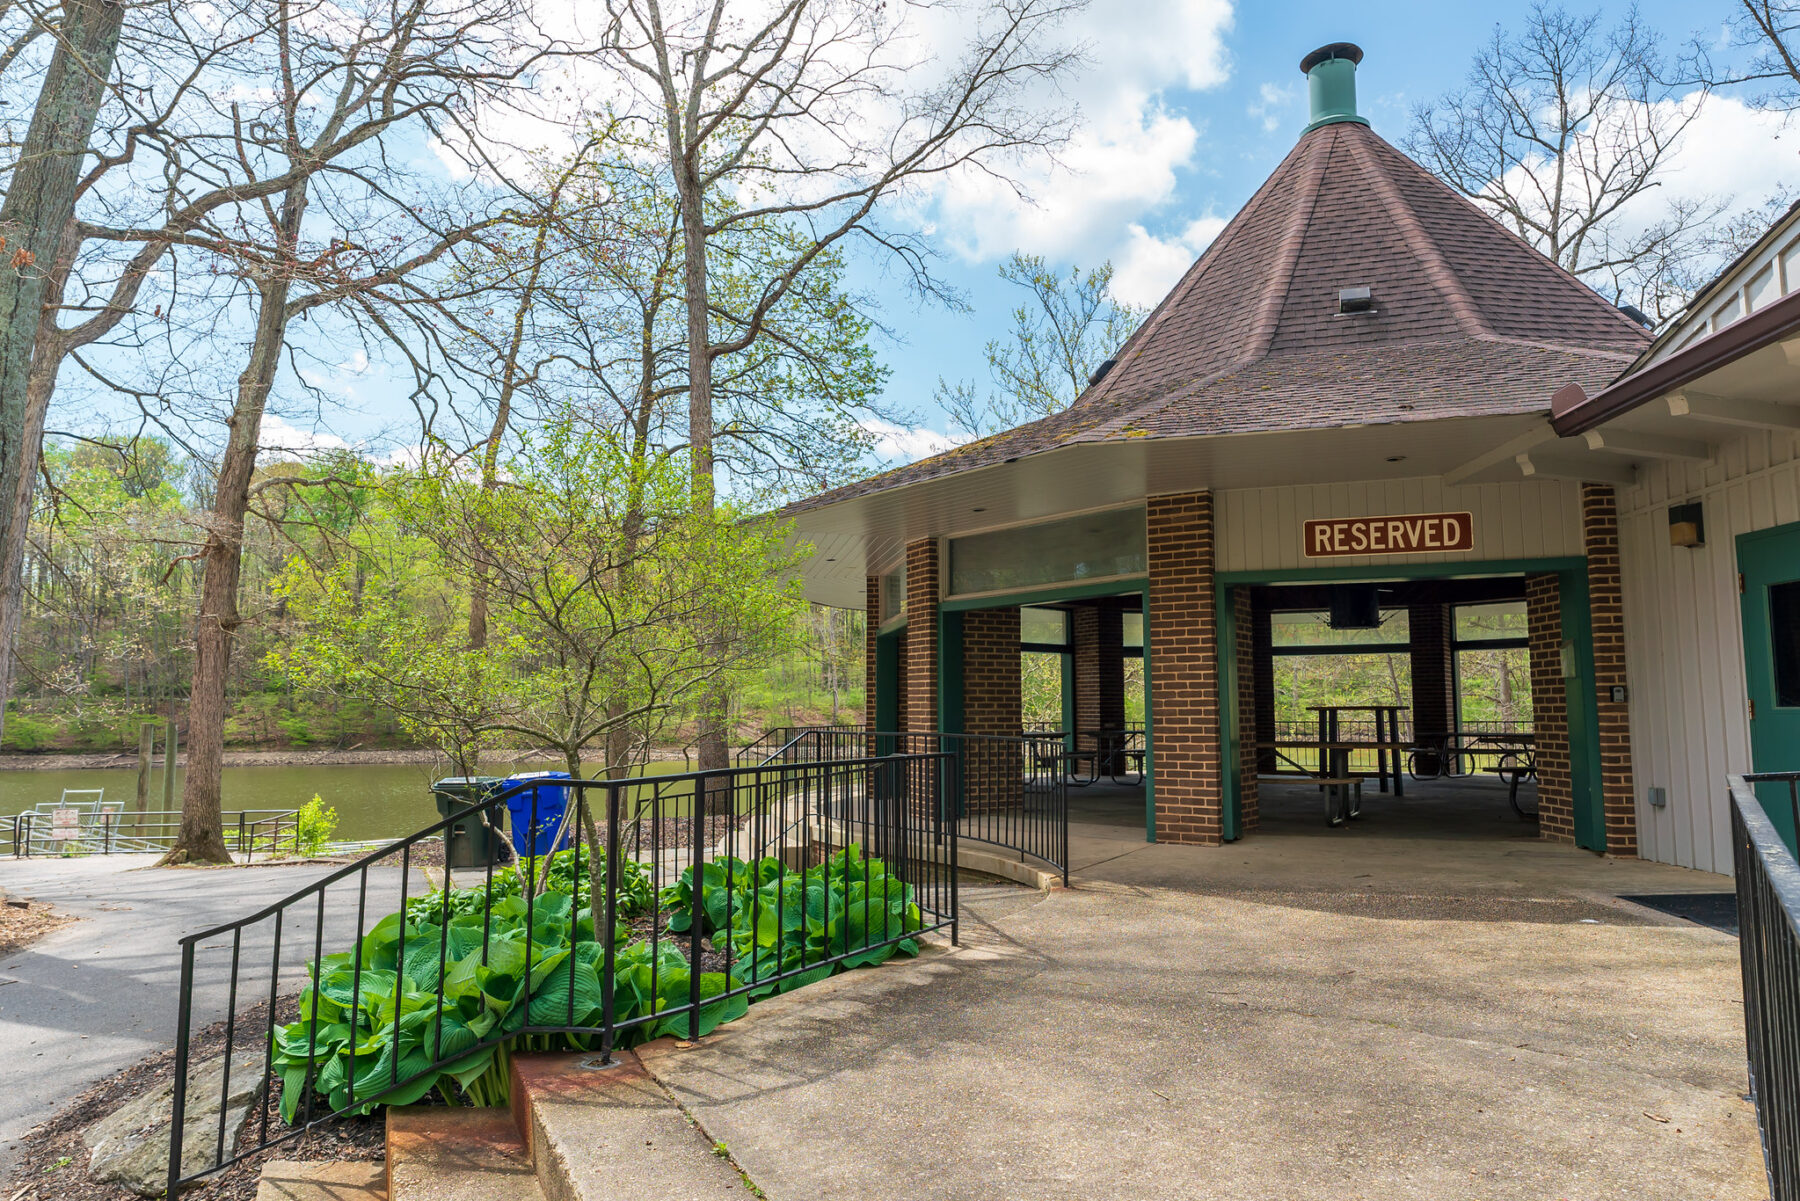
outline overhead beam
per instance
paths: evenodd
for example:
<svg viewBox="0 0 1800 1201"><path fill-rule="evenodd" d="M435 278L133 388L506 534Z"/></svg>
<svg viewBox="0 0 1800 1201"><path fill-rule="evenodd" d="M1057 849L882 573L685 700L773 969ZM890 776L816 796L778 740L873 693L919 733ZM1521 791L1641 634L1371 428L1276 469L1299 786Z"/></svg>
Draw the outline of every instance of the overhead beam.
<svg viewBox="0 0 1800 1201"><path fill-rule="evenodd" d="M1712 423L1737 427L1777 430L1800 430L1800 406L1753 400L1729 398L1683 390L1671 394L1667 399L1670 415L1678 417L1685 416Z"/></svg>
<svg viewBox="0 0 1800 1201"><path fill-rule="evenodd" d="M1627 485L1635 482L1635 471L1630 463L1597 458L1581 459L1543 452L1528 452L1515 455L1515 461L1526 478L1565 479L1587 482Z"/></svg>
<svg viewBox="0 0 1800 1201"><path fill-rule="evenodd" d="M1710 445L1702 441L1613 428L1602 427L1587 431L1583 436L1589 449L1643 458L1704 461L1712 458L1714 452Z"/></svg>
<svg viewBox="0 0 1800 1201"><path fill-rule="evenodd" d="M1544 423L1444 473L1443 478L1447 485L1459 485L1490 469L1513 461L1518 455L1557 440L1557 434L1548 424Z"/></svg>

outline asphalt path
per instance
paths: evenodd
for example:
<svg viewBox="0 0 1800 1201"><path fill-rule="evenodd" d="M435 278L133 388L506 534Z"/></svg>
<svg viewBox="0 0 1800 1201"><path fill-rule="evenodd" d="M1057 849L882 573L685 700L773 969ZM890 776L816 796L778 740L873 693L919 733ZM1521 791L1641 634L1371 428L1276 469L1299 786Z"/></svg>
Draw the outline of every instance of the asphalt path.
<svg viewBox="0 0 1800 1201"><path fill-rule="evenodd" d="M19 1138L97 1080L173 1044L180 979L180 937L246 917L338 870L335 865L209 869L158 869L152 856L95 856L86 859L0 860L0 893L46 903L79 920L59 928L25 949L0 959L0 1181L10 1176ZM327 953L349 943L360 903L368 925L397 907L401 873L397 867L370 868L365 896L353 879L326 888L322 939L316 900L292 909L283 919L278 992L298 987L315 946L322 942ZM196 958L194 1029L199 1029L226 1016L235 938L227 934L202 942ZM268 996L275 922L266 920L246 929L235 948L240 963L237 1006L241 1010ZM408 886L415 896L426 884L416 870Z"/></svg>

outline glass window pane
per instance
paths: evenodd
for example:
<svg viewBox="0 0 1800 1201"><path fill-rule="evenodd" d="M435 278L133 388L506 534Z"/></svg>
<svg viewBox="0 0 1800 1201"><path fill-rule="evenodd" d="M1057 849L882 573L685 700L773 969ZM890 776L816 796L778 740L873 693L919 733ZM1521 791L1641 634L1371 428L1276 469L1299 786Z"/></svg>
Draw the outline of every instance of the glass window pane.
<svg viewBox="0 0 1800 1201"><path fill-rule="evenodd" d="M1770 586L1769 595L1775 703L1782 707L1800 707L1800 579Z"/></svg>
<svg viewBox="0 0 1800 1201"><path fill-rule="evenodd" d="M1403 644L1410 643L1408 612L1403 609L1385 609L1381 611L1382 625L1375 629L1353 629L1335 630L1329 627L1329 614L1314 612L1279 612L1272 614L1272 645L1276 647L1292 647Z"/></svg>
<svg viewBox="0 0 1800 1201"><path fill-rule="evenodd" d="M1526 603L1521 601L1473 605L1458 605L1455 609L1455 637L1459 642L1523 639L1528 635Z"/></svg>
<svg viewBox="0 0 1800 1201"><path fill-rule="evenodd" d="M1020 611L1021 629L1021 639L1022 643L1049 646L1068 646L1067 613L1062 610L1036 607L1022 607Z"/></svg>
<svg viewBox="0 0 1800 1201"><path fill-rule="evenodd" d="M883 623L903 614L905 606L905 593L906 571L903 561L896 571L883 576L880 583L880 616Z"/></svg>
<svg viewBox="0 0 1800 1201"><path fill-rule="evenodd" d="M956 539L951 542L951 594L960 595L1143 573L1146 565L1145 513L1141 508L1109 511L1029 527L1010 529Z"/></svg>
<svg viewBox="0 0 1800 1201"><path fill-rule="evenodd" d="M1125 648L1141 650L1144 645L1144 615L1140 612L1127 612L1122 614L1122 643Z"/></svg>

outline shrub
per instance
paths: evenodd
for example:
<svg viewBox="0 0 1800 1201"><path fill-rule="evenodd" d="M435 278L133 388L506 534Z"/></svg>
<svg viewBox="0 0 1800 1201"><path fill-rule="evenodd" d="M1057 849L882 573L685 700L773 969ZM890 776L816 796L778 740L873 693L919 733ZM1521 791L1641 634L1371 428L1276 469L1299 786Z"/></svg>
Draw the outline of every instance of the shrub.
<svg viewBox="0 0 1800 1201"><path fill-rule="evenodd" d="M334 808L327 808L319 795L316 795L296 812L295 839L296 853L303 857L312 857L321 854L332 840L338 826L338 817Z"/></svg>
<svg viewBox="0 0 1800 1201"><path fill-rule="evenodd" d="M312 983L299 997L299 1019L274 1031L273 1064L283 1077L283 1114L291 1122L309 1084L338 1112L350 1106L354 1082L357 1114L383 1104L411 1104L435 1088L449 1101L458 1089L473 1105L505 1105L508 1092L507 1054L522 1037L534 1049L591 1050L592 1037L576 1034L525 1034L529 1026L597 1026L603 1018L603 946L596 941L590 910L554 888L528 902L515 892L492 898L484 913L485 888L434 894L378 921L354 952L340 952L308 965ZM615 953L614 1022L620 1046L671 1035L700 1036L746 1012L752 999L801 986L848 968L918 951L909 934L922 924L910 887L852 845L811 870L789 870L779 860L716 860L701 873L701 918L715 950L729 945L734 961L729 972L701 972L698 1030L689 1030L690 965L677 938L631 941L623 922L611 934ZM673 908L667 930L691 930L692 869L651 903ZM859 947L866 950L778 982L766 977ZM573 853L565 851L552 859L552 882L564 854L564 885L573 874ZM643 879L642 866L632 862L620 875ZM894 945L867 948L869 940L898 938ZM494 891L509 887L497 873Z"/></svg>

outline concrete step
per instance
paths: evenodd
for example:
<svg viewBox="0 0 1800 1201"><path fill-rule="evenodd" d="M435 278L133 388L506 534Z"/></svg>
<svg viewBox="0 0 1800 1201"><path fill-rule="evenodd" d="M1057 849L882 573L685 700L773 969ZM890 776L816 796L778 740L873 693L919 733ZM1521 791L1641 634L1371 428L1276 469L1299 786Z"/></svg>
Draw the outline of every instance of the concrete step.
<svg viewBox="0 0 1800 1201"><path fill-rule="evenodd" d="M386 1132L388 1201L544 1201L544 1196L524 1142L508 1110L417 1106L389 1109Z"/></svg>
<svg viewBox="0 0 1800 1201"><path fill-rule="evenodd" d="M613 1201L624 1198L653 1198L657 1201L742 1201L750 1195L735 1166L723 1158L630 1052L619 1052L612 1067L592 1068L593 1056L549 1054L513 1058L513 1111L528 1142L546 1201Z"/></svg>
<svg viewBox="0 0 1800 1201"><path fill-rule="evenodd" d="M348 1161L300 1162L275 1160L263 1164L254 1201L389 1201L386 1180L386 1166L378 1162Z"/></svg>

